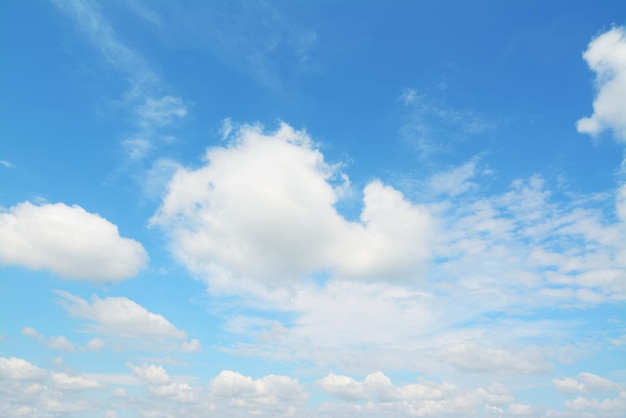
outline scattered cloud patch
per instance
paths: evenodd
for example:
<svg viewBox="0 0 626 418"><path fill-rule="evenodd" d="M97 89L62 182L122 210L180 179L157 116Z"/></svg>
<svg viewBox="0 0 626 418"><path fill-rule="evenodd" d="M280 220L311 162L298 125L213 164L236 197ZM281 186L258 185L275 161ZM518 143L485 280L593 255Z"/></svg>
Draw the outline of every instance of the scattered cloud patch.
<svg viewBox="0 0 626 418"><path fill-rule="evenodd" d="M134 277L146 264L148 257L146 251L140 243L134 240L121 237L116 226L100 216L86 211L78 205L68 206L62 203L35 205L29 202L23 202L0 214L0 263L7 265L17 265L32 269L45 269L64 277L93 282L118 281Z"/></svg>
<svg viewBox="0 0 626 418"><path fill-rule="evenodd" d="M57 349L71 352L74 351L89 351L96 352L101 350L104 346L104 342L101 340L96 338L89 340L84 347L78 347L64 336L54 336L46 338L40 332L33 328L29 327L24 327L21 332L24 335L30 337L43 344L53 349Z"/></svg>

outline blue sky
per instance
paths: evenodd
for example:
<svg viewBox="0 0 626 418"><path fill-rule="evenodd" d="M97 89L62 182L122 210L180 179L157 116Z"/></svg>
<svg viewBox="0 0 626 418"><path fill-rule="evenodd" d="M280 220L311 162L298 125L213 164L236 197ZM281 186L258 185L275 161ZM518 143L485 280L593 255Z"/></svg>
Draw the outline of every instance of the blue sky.
<svg viewBox="0 0 626 418"><path fill-rule="evenodd" d="M466 416L487 417L617 417L626 415L626 5L620 1L577 1L305 2L6 1L1 3L0 139L0 415L10 417L242 417L250 415L312 417Z"/></svg>

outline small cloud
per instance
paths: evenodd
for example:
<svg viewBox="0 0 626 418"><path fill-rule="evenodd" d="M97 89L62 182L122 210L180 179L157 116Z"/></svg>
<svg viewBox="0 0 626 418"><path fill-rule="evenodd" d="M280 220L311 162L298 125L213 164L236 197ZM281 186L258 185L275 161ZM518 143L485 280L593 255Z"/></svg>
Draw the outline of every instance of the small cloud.
<svg viewBox="0 0 626 418"><path fill-rule="evenodd" d="M6 168L13 168L14 166L11 162L4 160L0 160L0 165L4 166Z"/></svg>
<svg viewBox="0 0 626 418"><path fill-rule="evenodd" d="M223 119L220 129L220 133L223 141L227 139L231 135L232 131L233 133L234 125L230 117L226 117L228 118Z"/></svg>
<svg viewBox="0 0 626 418"><path fill-rule="evenodd" d="M405 105L409 105L415 102L419 97L416 90L411 88L403 88L402 91L400 98Z"/></svg>
<svg viewBox="0 0 626 418"><path fill-rule="evenodd" d="M181 350L185 352L199 352L201 349L201 344L199 340L197 339L193 339L187 342L183 342L181 345Z"/></svg>
<svg viewBox="0 0 626 418"><path fill-rule="evenodd" d="M94 338L89 341L85 347L87 351L92 351L97 352L101 350L104 346L105 345L103 341L97 338Z"/></svg>
<svg viewBox="0 0 626 418"><path fill-rule="evenodd" d="M145 157L152 147L151 143L147 140L143 138L133 138L122 141L122 145L126 150L130 158L134 160L139 160Z"/></svg>
<svg viewBox="0 0 626 418"><path fill-rule="evenodd" d="M187 115L187 110L181 98L170 96L169 95L158 98L148 97L144 103L137 108L137 113L139 117L139 124L142 128L147 129L168 125L175 118L181 118Z"/></svg>

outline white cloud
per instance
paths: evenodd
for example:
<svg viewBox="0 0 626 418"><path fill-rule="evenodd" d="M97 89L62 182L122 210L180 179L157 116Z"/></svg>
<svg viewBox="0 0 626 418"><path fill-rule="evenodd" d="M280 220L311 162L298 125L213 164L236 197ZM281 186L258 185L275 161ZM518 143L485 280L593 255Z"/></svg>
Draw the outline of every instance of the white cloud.
<svg viewBox="0 0 626 418"><path fill-rule="evenodd" d="M46 376L46 372L38 367L20 358L12 357L10 358L0 357L0 379L7 380L38 380L43 378Z"/></svg>
<svg viewBox="0 0 626 418"><path fill-rule="evenodd" d="M591 116L580 119L577 123L577 128L579 132L595 136L605 130L612 130L617 140L626 141L626 103L624 99L626 95L626 29L622 27L614 27L591 41L583 56L589 66L596 74L596 81L597 95L593 103L594 112Z"/></svg>
<svg viewBox="0 0 626 418"><path fill-rule="evenodd" d="M104 16L101 9L95 2L85 1L68 2L60 1L54 1L55 5L70 18L87 37L101 54L108 64L125 76L129 84L129 88L124 97L124 105L130 106L136 116L137 131L132 134L130 138L123 141L121 145L125 149L132 160L139 160L145 157L149 151L156 147L156 130L170 124L176 119L184 118L187 113L187 107L181 98L168 95L159 95L163 88L158 74L141 55L123 42L117 34L114 28ZM143 6L134 5L130 7L136 10L143 9Z"/></svg>
<svg viewBox="0 0 626 418"><path fill-rule="evenodd" d="M378 399L386 402L391 401L422 400L443 399L453 392L457 392L458 388L454 385L446 383L439 384L432 382L425 382L418 384L410 384L399 387L395 386L387 376L381 372L376 372L368 375L362 382L357 381L350 377L340 375L330 374L317 381L317 385L325 391L346 400L357 400Z"/></svg>
<svg viewBox="0 0 626 418"><path fill-rule="evenodd" d="M144 307L125 297L109 297L101 299L94 295L90 303L81 298L64 291L55 291L61 297L60 304L71 316L82 318L94 322L96 326L95 330L103 333L130 338L166 338L183 339L187 338L186 332L178 329L161 315L149 312Z"/></svg>
<svg viewBox="0 0 626 418"><path fill-rule="evenodd" d="M589 410L595 410L602 413L602 417L623 417L626 413L626 392L620 392L617 398L607 398L602 400L594 398L578 397L565 403L568 408L578 411Z"/></svg>
<svg viewBox="0 0 626 418"><path fill-rule="evenodd" d="M105 343L101 340L97 338L92 338L94 339L89 340L85 348L88 351L92 351L97 352L101 350L104 347Z"/></svg>
<svg viewBox="0 0 626 418"><path fill-rule="evenodd" d="M555 379L552 381L556 389L561 392L566 394L570 394L578 392L586 393L603 392L608 392L617 390L619 387L616 383L597 375L587 372L582 372L578 374L576 379L568 377L559 379Z"/></svg>
<svg viewBox="0 0 626 418"><path fill-rule="evenodd" d="M150 129L170 124L174 118L181 118L187 115L187 110L181 98L166 95L160 98L148 97L137 109L137 113L139 117L139 124L141 128Z"/></svg>
<svg viewBox="0 0 626 418"><path fill-rule="evenodd" d="M135 366L135 365L131 363L127 363L128 367L131 368L133 375L143 382L152 385L164 385L170 383L170 377L169 375L162 366L152 364L148 365Z"/></svg>
<svg viewBox="0 0 626 418"><path fill-rule="evenodd" d="M100 9L97 4L87 1L66 2L57 0L53 2L59 9L70 17L82 32L83 31L102 54L107 63L111 65L126 76L131 85L130 96L145 95L145 90L157 83L158 77L141 56L126 45L119 39L114 29L102 15Z"/></svg>
<svg viewBox="0 0 626 418"><path fill-rule="evenodd" d="M181 343L181 350L187 352L199 352L201 349L201 342L197 339L192 339L188 341Z"/></svg>
<svg viewBox="0 0 626 418"><path fill-rule="evenodd" d="M469 161L469 162L445 172L439 173L431 177L429 181L429 185L434 192L438 194L447 194L451 196L455 196L466 192L476 187L477 187L476 183L469 181L476 175L477 161Z"/></svg>
<svg viewBox="0 0 626 418"><path fill-rule="evenodd" d="M151 142L143 138L137 137L138 138L133 138L122 141L122 145L127 151L131 159L139 160L145 157L148 153L152 147Z"/></svg>
<svg viewBox="0 0 626 418"><path fill-rule="evenodd" d="M517 403L513 403L511 404L510 404L508 409L508 413L513 416L528 416L533 415L533 410L531 406L529 405Z"/></svg>
<svg viewBox="0 0 626 418"><path fill-rule="evenodd" d="M222 283L252 279L263 285L291 284L315 272L331 270L342 278L392 280L414 278L429 255L430 217L425 208L409 203L400 192L375 180L364 189L364 208L359 222L348 222L333 208L339 196L338 187L333 186L333 180L340 177L336 166L328 165L307 134L283 124L278 131L265 135L259 127L243 126L229 146L209 149L205 157L206 165L196 170L179 169L171 181L162 205L151 222L164 228L171 235L173 252L192 271L206 275L214 286Z"/></svg>
<svg viewBox="0 0 626 418"><path fill-rule="evenodd" d="M407 105L414 103L419 97L416 90L411 88L403 88L401 94L401 99L404 104Z"/></svg>
<svg viewBox="0 0 626 418"><path fill-rule="evenodd" d="M326 392L342 399L341 403L328 402L321 405L320 410L332 416L443 416L473 416L477 415L482 406L507 404L514 400L506 388L499 384L495 384L470 390L465 390L448 383L440 383L425 381L419 383L397 386L385 375L381 371L369 375L362 381L358 381L350 377L330 374L318 381L317 385ZM520 408L513 405L513 411Z"/></svg>
<svg viewBox="0 0 626 418"><path fill-rule="evenodd" d="M459 370L469 372L507 374L516 374L535 373L548 370L553 366L544 359L544 355L537 349L528 349L523 351L499 349L471 344L456 344L449 347L442 352L441 356L443 360Z"/></svg>
<svg viewBox="0 0 626 418"><path fill-rule="evenodd" d="M96 338L91 340L83 347L78 347L64 336L54 336L47 338L34 328L28 327L24 327L21 332L22 334L32 338L39 342L44 344L51 348L69 351L100 351L104 345L104 342Z"/></svg>
<svg viewBox="0 0 626 418"><path fill-rule="evenodd" d="M254 379L236 372L225 370L210 381L208 393L219 401L224 401L229 407L246 409L250 414L257 414L261 412L278 414L293 411L295 407L302 405L308 397L302 385L295 379L285 376L269 375L259 379Z"/></svg>
<svg viewBox="0 0 626 418"><path fill-rule="evenodd" d="M71 376L64 373L60 373L52 372L50 376L51 381L53 385L59 389L64 390L78 391L82 390L95 389L100 387L99 382L80 376Z"/></svg>
<svg viewBox="0 0 626 418"><path fill-rule="evenodd" d="M4 160L0 160L0 165L1 165L6 168L13 168L14 166L11 162Z"/></svg>
<svg viewBox="0 0 626 418"><path fill-rule="evenodd" d="M35 205L29 202L23 202L11 208L8 212L0 213L0 263L7 265L17 265L32 269L47 269L61 276L89 281L119 281L135 276L147 261L147 253L140 243L131 239L121 237L116 226L99 215L90 213L77 205L69 206L62 203Z"/></svg>

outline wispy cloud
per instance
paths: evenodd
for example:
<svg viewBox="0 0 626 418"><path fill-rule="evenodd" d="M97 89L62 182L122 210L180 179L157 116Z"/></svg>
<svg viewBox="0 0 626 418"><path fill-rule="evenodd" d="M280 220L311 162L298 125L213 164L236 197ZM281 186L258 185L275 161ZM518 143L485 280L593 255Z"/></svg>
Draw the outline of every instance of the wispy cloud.
<svg viewBox="0 0 626 418"><path fill-rule="evenodd" d="M400 98L405 106L405 121L400 130L400 135L404 140L413 145L422 159L444 152L448 152L453 149L456 142L486 134L494 130L497 124L481 113L471 109L458 108L445 102L445 100L435 100L423 94L412 88L403 88Z"/></svg>
<svg viewBox="0 0 626 418"><path fill-rule="evenodd" d="M134 113L136 131L121 142L131 160L142 160L164 140L158 131L187 115L187 105L181 98L161 93L165 90L161 77L140 53L126 45L117 34L114 28L105 17L97 3L89 0L69 2L55 0L54 4L71 19L96 49L100 52L106 63L125 77L129 87L123 95L123 104L129 112ZM156 15L147 8L133 2L135 10L141 10L143 15L151 14L153 21Z"/></svg>

